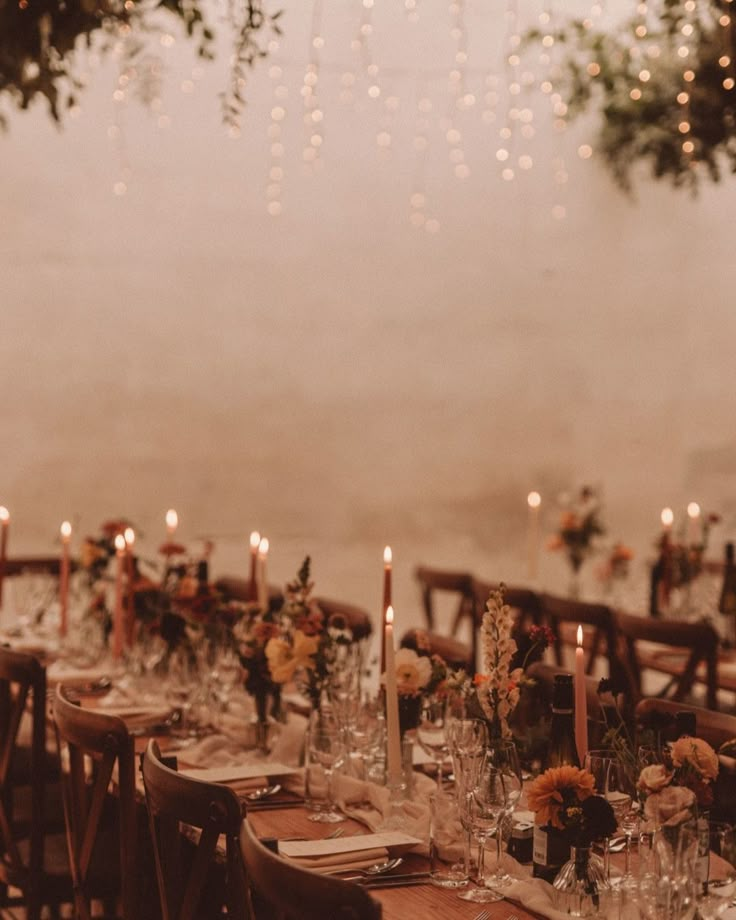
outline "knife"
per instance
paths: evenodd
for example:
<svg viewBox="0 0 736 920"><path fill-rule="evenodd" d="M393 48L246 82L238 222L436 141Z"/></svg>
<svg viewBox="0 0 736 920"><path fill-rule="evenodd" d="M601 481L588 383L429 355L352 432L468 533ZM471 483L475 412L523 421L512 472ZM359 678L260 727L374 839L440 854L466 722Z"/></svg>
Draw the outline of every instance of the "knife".
<svg viewBox="0 0 736 920"><path fill-rule="evenodd" d="M428 871L419 872L399 875L368 878L364 877L358 881L364 888L373 889L428 884L430 874Z"/></svg>

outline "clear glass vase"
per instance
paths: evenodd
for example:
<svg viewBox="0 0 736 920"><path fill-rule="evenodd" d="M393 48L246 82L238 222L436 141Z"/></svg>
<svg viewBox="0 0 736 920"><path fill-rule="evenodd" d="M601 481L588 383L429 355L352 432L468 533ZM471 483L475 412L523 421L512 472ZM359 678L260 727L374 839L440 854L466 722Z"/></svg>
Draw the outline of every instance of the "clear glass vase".
<svg viewBox="0 0 736 920"><path fill-rule="evenodd" d="M596 917L605 915L605 903L609 888L602 861L592 853L590 847L571 847L570 859L562 868L553 882L557 909L575 917Z"/></svg>

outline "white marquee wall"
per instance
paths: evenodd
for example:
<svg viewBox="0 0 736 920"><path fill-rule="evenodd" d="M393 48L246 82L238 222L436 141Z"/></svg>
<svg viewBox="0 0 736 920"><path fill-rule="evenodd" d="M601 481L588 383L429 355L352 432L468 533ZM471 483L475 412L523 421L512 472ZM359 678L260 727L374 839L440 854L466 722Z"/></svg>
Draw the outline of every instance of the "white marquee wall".
<svg viewBox="0 0 736 920"><path fill-rule="evenodd" d="M348 47L359 14L343 9L326 20L324 168L310 180L301 176L302 123L300 92L309 20L300 4L287 3L282 63L288 87L282 216L266 214L269 112L274 102L266 64L252 77L240 139L227 138L216 106L223 71L207 67L192 94L178 92L192 65L191 51L178 43L166 57L166 129L135 103L125 106L125 141L132 171L125 196L111 194L120 168L108 135L115 67L103 65L82 98L82 113L57 132L40 109L12 118L10 132L0 139L0 311L0 379L5 397L2 419L0 499L13 513L13 549L46 552L63 517L72 517L85 533L107 516L127 514L155 547L165 508L178 507L186 536L215 535L217 569L234 570L254 526L272 537L274 580L289 577L305 552L313 553L319 589L376 607L379 601L381 547L391 541L397 561L397 600L408 611L416 604L409 568L419 561L461 565L489 577L524 578L525 494L536 487L550 500L559 490L590 480L604 486L611 532L646 554L664 503L680 508L692 497L727 516L716 543L736 530L733 354L736 337L732 243L734 184L704 188L697 199L646 180L639 183L635 202L622 197L599 162L574 156L587 127L574 127L566 147L570 180L564 194L566 220L550 219L556 193L550 174L557 143L542 131L534 149L535 168L519 182L500 180L494 131L469 115L463 123L471 178L460 183L450 173L441 136L433 136L427 189L441 232L418 231L407 222L415 161L411 149L416 93L412 67L434 67L449 46L444 3L437 5L437 26L418 24L439 43L408 46L404 13L376 22L374 53L402 71L386 77L385 90L401 98L390 159L382 163L373 144L379 117L361 96L356 112L338 103L339 75L354 60ZM548 584L560 577L561 561L544 559ZM445 78L431 76L428 92L441 99ZM545 524L555 522L548 500Z"/></svg>

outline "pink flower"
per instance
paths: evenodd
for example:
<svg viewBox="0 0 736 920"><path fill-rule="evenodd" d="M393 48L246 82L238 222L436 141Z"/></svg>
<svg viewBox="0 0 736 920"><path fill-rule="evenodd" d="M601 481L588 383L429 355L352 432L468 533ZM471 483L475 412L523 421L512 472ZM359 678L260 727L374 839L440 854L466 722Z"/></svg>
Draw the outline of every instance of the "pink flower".
<svg viewBox="0 0 736 920"><path fill-rule="evenodd" d="M637 784L637 788L645 793L650 794L659 792L671 783L672 777L672 773L667 770L664 765L660 764L645 766L641 772Z"/></svg>

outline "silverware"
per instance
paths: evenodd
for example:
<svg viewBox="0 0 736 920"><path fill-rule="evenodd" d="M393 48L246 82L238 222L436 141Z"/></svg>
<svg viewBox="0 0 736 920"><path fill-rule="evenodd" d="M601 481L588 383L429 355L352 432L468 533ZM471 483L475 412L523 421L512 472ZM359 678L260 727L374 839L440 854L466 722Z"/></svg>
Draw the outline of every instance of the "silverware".
<svg viewBox="0 0 736 920"><path fill-rule="evenodd" d="M518 915L514 914L512 914L506 919L509 920L518 920Z"/></svg>
<svg viewBox="0 0 736 920"><path fill-rule="evenodd" d="M489 915L488 911L484 909L472 919L475 920L488 920L489 916Z"/></svg>
<svg viewBox="0 0 736 920"><path fill-rule="evenodd" d="M367 867L359 869L341 870L343 872L351 872L356 874L342 880L356 880L368 876L379 876L390 871L403 863L403 857L396 857L380 863L377 863ZM337 871L336 875L342 874Z"/></svg>
<svg viewBox="0 0 736 920"><path fill-rule="evenodd" d="M251 801L257 801L268 797L280 791L282 786L278 783L272 785L258 788L250 792L245 794L245 798Z"/></svg>
<svg viewBox="0 0 736 920"><path fill-rule="evenodd" d="M304 806L304 798L275 799L277 800L267 798L254 801L248 801L244 796L240 796L241 801L246 801L248 809L254 811L286 809Z"/></svg>
<svg viewBox="0 0 736 920"><path fill-rule="evenodd" d="M409 874L369 877L357 880L361 885L367 889L374 889L428 884L429 876L429 872L418 872Z"/></svg>

